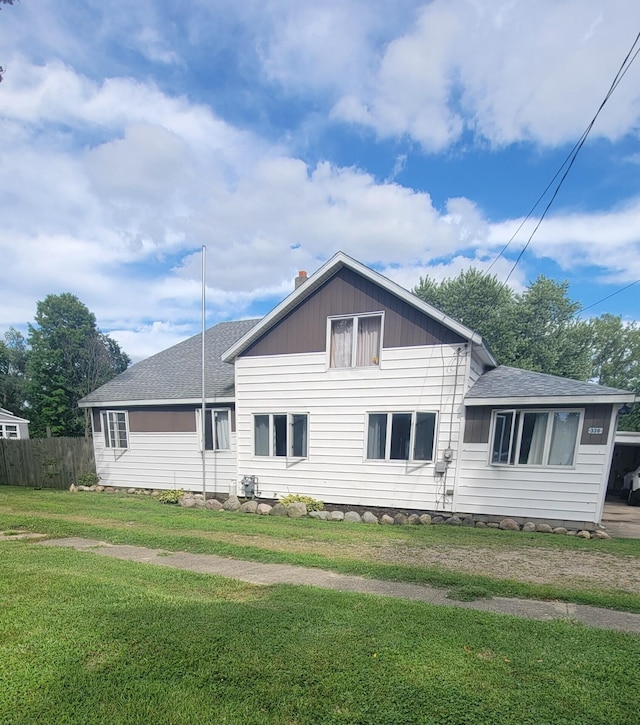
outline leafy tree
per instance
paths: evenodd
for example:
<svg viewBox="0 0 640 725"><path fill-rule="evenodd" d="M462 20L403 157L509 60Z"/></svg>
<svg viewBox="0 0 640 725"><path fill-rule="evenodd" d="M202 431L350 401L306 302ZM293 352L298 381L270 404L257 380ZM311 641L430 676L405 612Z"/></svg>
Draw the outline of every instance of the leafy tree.
<svg viewBox="0 0 640 725"><path fill-rule="evenodd" d="M4 335L4 340L0 340L0 406L18 415L26 415L26 366L28 353L24 336L12 326Z"/></svg>
<svg viewBox="0 0 640 725"><path fill-rule="evenodd" d="M522 294L516 296L516 312L515 319L517 343L514 356L508 364L530 370L563 376L580 380L588 380L591 370L590 329L588 323L574 318L581 305L568 298L568 282L559 283L540 275Z"/></svg>
<svg viewBox="0 0 640 725"><path fill-rule="evenodd" d="M608 314L604 314L598 318L591 320L591 360L592 364L591 377L601 384L633 391L640 396L640 330L635 323L625 324L621 317ZM640 430L640 405L636 405L632 412L621 416L619 423L619 430Z"/></svg>
<svg viewBox="0 0 640 725"><path fill-rule="evenodd" d="M89 430L87 417L77 406L79 399L124 370L131 361L115 341L97 329L95 317L79 299L69 292L58 295L49 295L37 304L35 326L29 325L28 341L31 348L27 368L29 380L29 400L32 411L30 415L32 435L43 436L48 428L54 436L72 436L86 434Z"/></svg>
<svg viewBox="0 0 640 725"><path fill-rule="evenodd" d="M580 305L568 299L568 285L541 276L521 294L517 294L492 276L474 269L461 272L457 277L437 282L430 278L422 279L414 291L419 297L481 334L501 364L586 380L590 371L589 325L573 318Z"/></svg>

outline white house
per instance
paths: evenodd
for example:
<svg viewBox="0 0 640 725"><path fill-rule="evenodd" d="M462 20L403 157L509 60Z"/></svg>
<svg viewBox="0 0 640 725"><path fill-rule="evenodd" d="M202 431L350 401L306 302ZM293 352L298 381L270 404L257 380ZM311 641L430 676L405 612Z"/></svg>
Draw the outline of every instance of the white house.
<svg viewBox="0 0 640 725"><path fill-rule="evenodd" d="M257 475L261 497L270 498L292 493L307 494L331 503L592 523L600 521L606 489L618 409L635 398L630 392L499 366L480 336L374 271L339 252L310 277L298 277L296 290L260 321L222 323L206 331L207 368L208 491L241 493L239 479ZM104 483L123 486L196 489L201 487L199 437L200 373L200 335L136 365L82 400L80 405L92 408L97 469Z"/></svg>
<svg viewBox="0 0 640 725"><path fill-rule="evenodd" d="M29 439L29 420L17 416L4 408L0 408L0 438L5 439Z"/></svg>

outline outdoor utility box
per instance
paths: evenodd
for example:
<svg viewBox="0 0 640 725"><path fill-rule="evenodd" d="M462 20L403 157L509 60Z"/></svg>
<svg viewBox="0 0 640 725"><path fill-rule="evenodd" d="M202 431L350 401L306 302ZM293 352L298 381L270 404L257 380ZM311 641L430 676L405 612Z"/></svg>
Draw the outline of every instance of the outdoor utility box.
<svg viewBox="0 0 640 725"><path fill-rule="evenodd" d="M256 498L257 492L258 476L244 476L241 482L243 487L244 495L245 498Z"/></svg>

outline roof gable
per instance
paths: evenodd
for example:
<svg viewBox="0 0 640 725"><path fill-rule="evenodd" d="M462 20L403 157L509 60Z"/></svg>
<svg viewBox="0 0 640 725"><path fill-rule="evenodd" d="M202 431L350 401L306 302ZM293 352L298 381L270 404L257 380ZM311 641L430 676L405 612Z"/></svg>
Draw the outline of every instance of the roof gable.
<svg viewBox="0 0 640 725"><path fill-rule="evenodd" d="M391 299L415 311L415 323L421 318L428 320L433 330L437 326L443 332L434 336L431 345L437 339L451 337L451 341L465 340L475 344L484 363L488 365L496 365L497 363L479 335L460 323L454 320L382 275L339 252L312 275L299 287L268 314L252 329L225 352L222 358L225 362L231 362L238 356L254 350L254 355L257 346L266 335L285 320L292 318L296 310L313 298L331 280L350 272L365 280L370 287L376 287ZM325 329L326 310L316 315L315 324ZM294 348L288 349L286 342L282 352L297 352ZM343 312L354 313L361 311L375 311L351 309ZM325 349L325 338L323 333L321 350Z"/></svg>

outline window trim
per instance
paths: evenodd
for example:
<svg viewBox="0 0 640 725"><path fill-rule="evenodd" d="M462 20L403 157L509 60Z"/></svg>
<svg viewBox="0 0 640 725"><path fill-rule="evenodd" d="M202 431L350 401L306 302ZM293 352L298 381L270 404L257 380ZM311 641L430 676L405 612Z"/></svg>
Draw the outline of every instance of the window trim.
<svg viewBox="0 0 640 725"><path fill-rule="evenodd" d="M365 415L364 461L368 463L397 463L432 464L436 460L439 426L439 413L435 410L414 409L409 411L405 410L375 410L367 411ZM409 458L391 458L393 415L411 415L409 447L410 454ZM431 459L415 459L416 427L416 421L419 414L434 415L433 430L433 436L431 452ZM369 444L369 420L371 415L387 415L386 428L385 453L384 458L368 458Z"/></svg>
<svg viewBox="0 0 640 725"><path fill-rule="evenodd" d="M286 413L282 412L256 413L252 413L252 437L253 441L252 448L254 457L261 460L269 458L276 459L290 460L292 459L297 461L308 460L309 456L309 414L306 410L299 412L290 412ZM293 431L294 423L294 418L304 416L306 420L306 428L305 455L301 456L294 455L293 451L294 441ZM286 451L285 455L275 455L274 418L279 416L286 416ZM263 417L268 418L268 453L259 455L256 451L256 418Z"/></svg>
<svg viewBox="0 0 640 725"><path fill-rule="evenodd" d="M493 409L492 414L491 425L488 449L488 466L502 468L539 469L549 469L568 470L575 469L584 416L584 408L528 408L515 408ZM548 463L551 450L555 417L557 413L579 414L571 465L553 464ZM542 456L542 463L537 464L519 463L522 444L522 436L525 414L546 414L547 418ZM508 413L513 414L509 437L509 455L507 462L493 461L498 417Z"/></svg>
<svg viewBox="0 0 640 725"><path fill-rule="evenodd" d="M326 343L326 366L327 370L380 369L382 358L385 315L384 310L370 312L327 316ZM380 334L379 341L378 362L371 365L361 366L357 365L358 323L358 319L376 317L380 318ZM333 320L352 320L354 325L351 354L351 365L338 367L331 365L331 349Z"/></svg>
<svg viewBox="0 0 640 725"><path fill-rule="evenodd" d="M0 439L5 440L17 440L21 439L20 430L20 426L16 423L7 422L0 422ZM12 432L15 432L15 435L6 435L8 428L13 428Z"/></svg>
<svg viewBox="0 0 640 725"><path fill-rule="evenodd" d="M231 452L232 448L231 443L231 408L225 407L205 407L205 421L208 416L211 420L212 442L212 448L206 447L206 440L205 443L205 450L208 452L218 453L219 452ZM215 415L220 412L227 412L228 436L229 445L225 448L216 447L216 436L214 423L215 419ZM198 450L202 453L202 429L201 425L202 415L202 407L195 409L196 423L196 431L198 442Z"/></svg>
<svg viewBox="0 0 640 725"><path fill-rule="evenodd" d="M123 450L128 450L130 447L130 432L128 414L128 410L114 410L110 409L101 411L101 424L102 428L104 445L106 449ZM111 415L120 415L124 415L124 429L126 440L126 446L120 445L120 437L115 438L112 444L110 435L111 431L109 423L109 419Z"/></svg>

